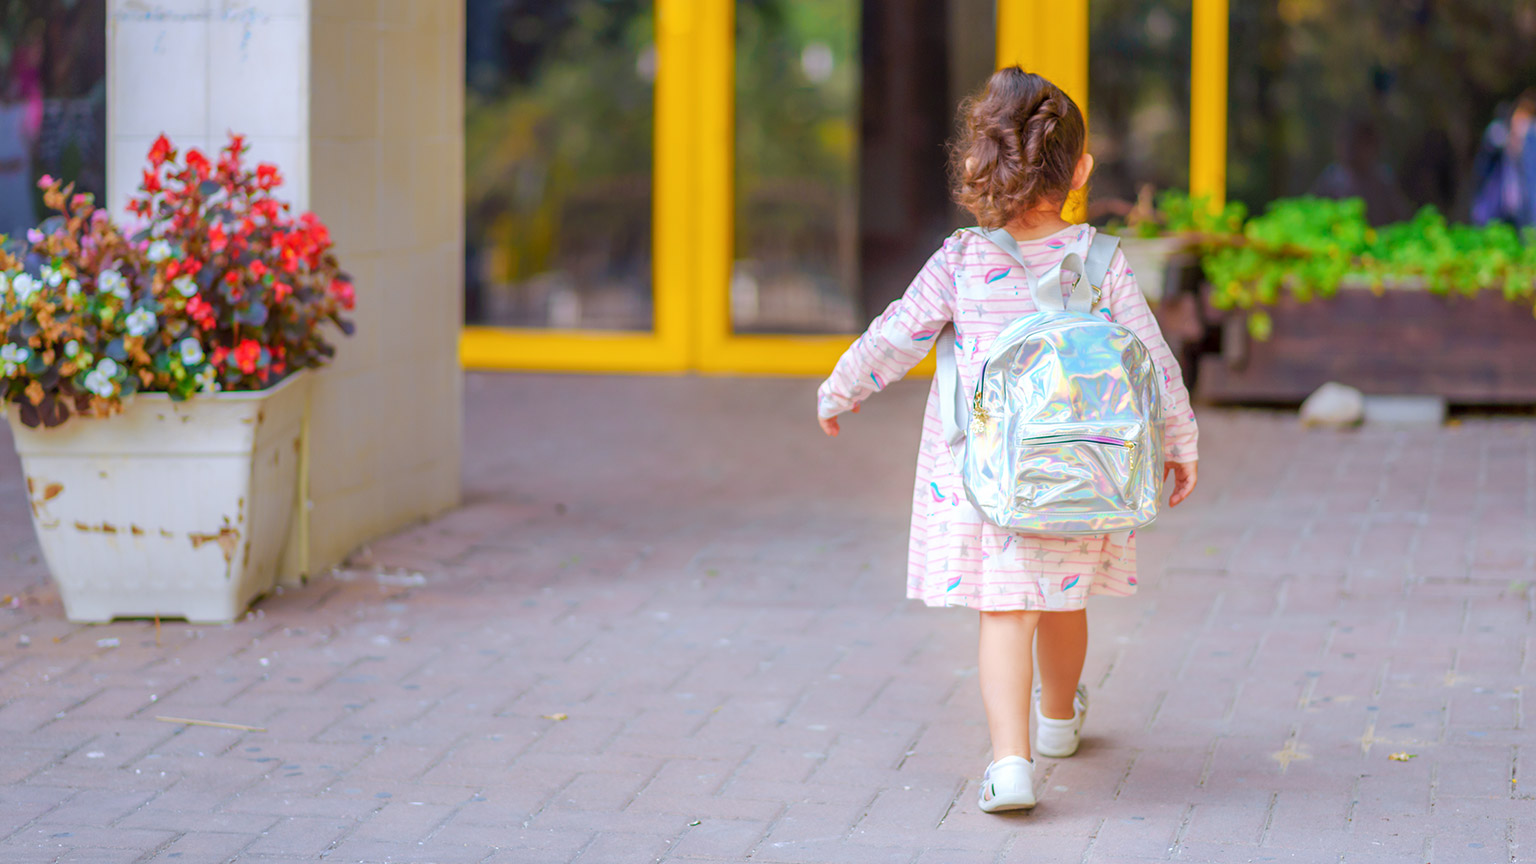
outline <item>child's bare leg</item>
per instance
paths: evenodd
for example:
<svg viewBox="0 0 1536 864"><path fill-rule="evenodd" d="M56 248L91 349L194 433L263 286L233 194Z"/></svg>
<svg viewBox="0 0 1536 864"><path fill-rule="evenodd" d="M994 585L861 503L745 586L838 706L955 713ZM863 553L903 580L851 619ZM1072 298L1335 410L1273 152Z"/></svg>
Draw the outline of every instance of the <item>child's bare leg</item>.
<svg viewBox="0 0 1536 864"><path fill-rule="evenodd" d="M1041 614L1038 626L1038 659L1042 688L1040 709L1043 717L1054 719L1072 719L1074 715L1074 695L1080 680L1085 661L1088 641L1088 621L1085 609L1068 612L1049 612Z"/></svg>
<svg viewBox="0 0 1536 864"><path fill-rule="evenodd" d="M1031 757L1029 734L1029 709L1033 677L1032 644L1041 615L1038 611L980 612L979 664L978 676L992 741L994 761L1009 756Z"/></svg>

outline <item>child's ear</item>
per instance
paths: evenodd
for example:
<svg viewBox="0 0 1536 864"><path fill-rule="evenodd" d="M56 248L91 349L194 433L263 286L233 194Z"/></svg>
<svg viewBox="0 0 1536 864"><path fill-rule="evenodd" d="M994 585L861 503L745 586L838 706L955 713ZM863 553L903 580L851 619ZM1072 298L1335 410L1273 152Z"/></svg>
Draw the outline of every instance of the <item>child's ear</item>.
<svg viewBox="0 0 1536 864"><path fill-rule="evenodd" d="M1079 159L1075 168L1071 187L1073 191L1080 190L1086 186L1093 170L1095 163L1094 157L1085 151Z"/></svg>

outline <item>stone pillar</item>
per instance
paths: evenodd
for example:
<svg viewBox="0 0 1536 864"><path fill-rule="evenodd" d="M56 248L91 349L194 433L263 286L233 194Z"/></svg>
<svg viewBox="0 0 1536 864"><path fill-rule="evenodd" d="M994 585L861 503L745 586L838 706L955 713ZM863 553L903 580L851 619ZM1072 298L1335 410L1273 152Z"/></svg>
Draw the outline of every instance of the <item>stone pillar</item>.
<svg viewBox="0 0 1536 864"><path fill-rule="evenodd" d="M358 335L341 340L337 360L316 380L311 403L312 465L308 572L324 569L373 537L455 506L459 493L462 389L457 346L462 317L463 205L463 2L352 2L348 0L108 0L108 198L116 211L137 186L142 160L155 136L164 132L179 146L217 150L231 130L249 136L252 159L278 163L286 180L282 193L300 209L313 209L331 229L342 266L356 279Z"/></svg>
<svg viewBox="0 0 1536 864"><path fill-rule="evenodd" d="M462 431L462 378L457 347L463 320L464 202L464 3L460 0L394 0L390 3L313 0L310 18L309 166L311 207L332 227L342 265L358 280L358 332L317 386L313 397L314 439L312 561L324 565L338 560L362 542L458 504Z"/></svg>

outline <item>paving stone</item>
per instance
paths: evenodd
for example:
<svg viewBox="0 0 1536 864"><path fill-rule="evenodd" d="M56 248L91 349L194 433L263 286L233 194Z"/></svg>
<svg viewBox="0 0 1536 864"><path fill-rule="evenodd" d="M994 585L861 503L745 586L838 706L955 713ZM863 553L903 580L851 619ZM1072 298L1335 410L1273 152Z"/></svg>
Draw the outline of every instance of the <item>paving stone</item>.
<svg viewBox="0 0 1536 864"><path fill-rule="evenodd" d="M0 591L23 599L0 614L0 861L294 861L552 862L632 861L941 864L948 861L1427 862L1458 864L1519 860L1536 827L1536 802L1522 791L1531 656L1536 656L1536 423L1466 418L1458 427L1367 427L1351 434L1300 430L1288 414L1202 410L1202 484L1195 497L1142 533L1139 596L1090 603L1093 637L1085 675L1094 703L1078 756L1040 762L1036 811L992 816L976 808L975 785L989 746L975 678L975 615L916 607L902 599L915 427L927 385L899 383L827 442L807 419L813 381L473 375L466 422L465 507L361 549L349 566L260 601L256 614L224 628L164 622L159 647L144 621L89 627L66 623L33 541L18 466L0 440L0 549ZM260 725L262 733L163 724L156 713ZM624 423L590 423L593 404ZM390 584L401 573L422 573L423 585Z"/></svg>

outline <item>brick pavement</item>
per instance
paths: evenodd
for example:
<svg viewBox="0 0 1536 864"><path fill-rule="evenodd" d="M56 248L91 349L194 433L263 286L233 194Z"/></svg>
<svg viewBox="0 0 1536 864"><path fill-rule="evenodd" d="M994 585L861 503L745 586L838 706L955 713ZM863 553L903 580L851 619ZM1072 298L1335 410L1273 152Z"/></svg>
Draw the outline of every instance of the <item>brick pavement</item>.
<svg viewBox="0 0 1536 864"><path fill-rule="evenodd" d="M975 684L973 615L911 606L901 599L906 511L922 386L902 383L826 442L813 427L808 382L470 376L466 507L362 551L347 569L269 599L234 627L165 625L159 647L149 624L67 625L38 562L8 441L0 458L0 592L21 598L0 622L0 861L9 862L786 862L1476 862L1536 861L1536 794L1524 697L1532 681L1536 424L1479 420L1446 430L1303 432L1286 415L1206 412L1200 494L1144 534L1142 594L1095 604L1088 678L1095 705L1079 756L1040 764L1041 805L1031 814L988 816L975 809L975 777L986 761L987 738ZM262 734L165 725L158 713L266 726Z"/></svg>

